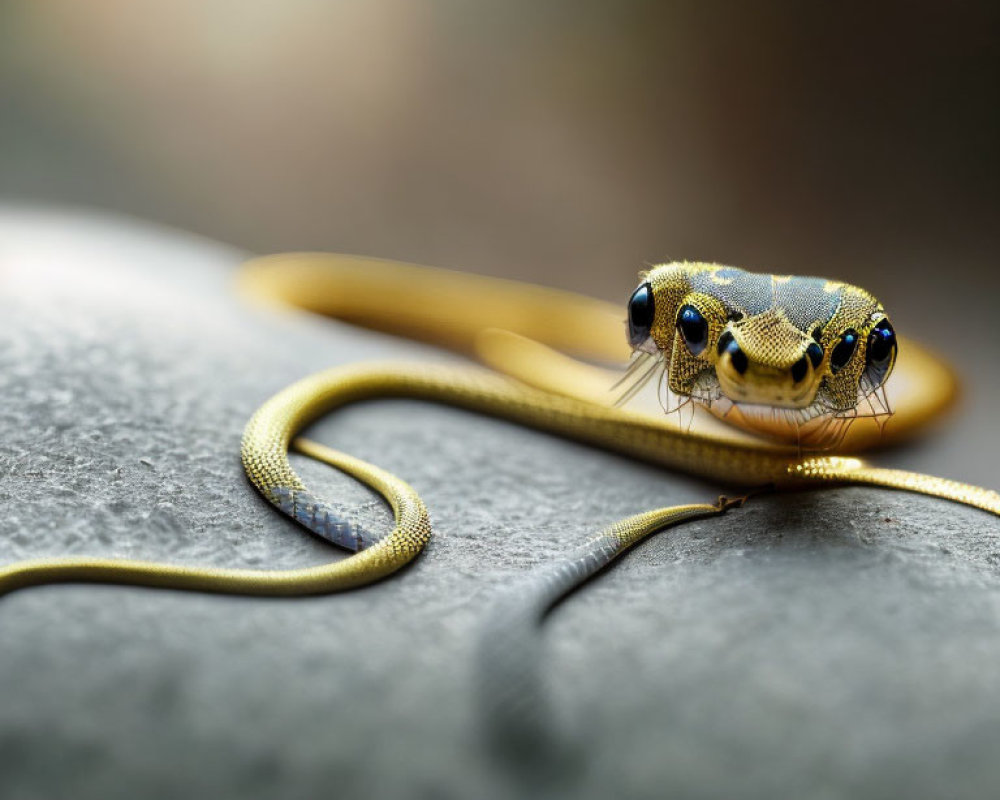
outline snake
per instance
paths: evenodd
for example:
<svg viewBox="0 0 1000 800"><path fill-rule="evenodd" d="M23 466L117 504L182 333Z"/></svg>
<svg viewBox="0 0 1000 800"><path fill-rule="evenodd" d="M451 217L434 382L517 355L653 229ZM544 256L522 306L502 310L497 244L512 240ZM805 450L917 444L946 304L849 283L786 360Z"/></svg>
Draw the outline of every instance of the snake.
<svg viewBox="0 0 1000 800"><path fill-rule="evenodd" d="M703 262L666 262L643 272L623 311L619 305L556 289L392 261L322 253L294 253L254 258L239 271L238 290L254 304L312 312L451 349L479 364L392 362L347 364L306 376L271 397L248 419L240 455L248 480L276 510L350 554L318 566L278 570L231 568L93 557L35 559L0 567L0 593L58 582L96 582L263 596L315 595L349 589L384 579L414 559L432 538L431 516L419 494L402 479L374 465L301 436L310 423L342 407L375 398L402 397L441 403L501 418L745 491L780 491L855 484L924 494L1000 515L1000 493L948 479L870 465L861 453L912 435L933 422L952 404L957 384L952 370L927 348L896 335L882 302L862 288L829 279L761 274ZM648 535L690 519L723 513L747 500L744 494L708 502L641 511L600 531L544 574L529 605L536 616ZM393 511L391 531L365 530L305 485L288 460L291 449L329 464L380 493Z"/></svg>

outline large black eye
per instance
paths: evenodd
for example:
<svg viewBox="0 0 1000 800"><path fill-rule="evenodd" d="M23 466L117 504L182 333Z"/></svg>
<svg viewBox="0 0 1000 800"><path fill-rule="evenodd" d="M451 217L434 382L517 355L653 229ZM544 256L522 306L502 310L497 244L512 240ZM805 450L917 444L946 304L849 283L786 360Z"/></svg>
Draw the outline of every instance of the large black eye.
<svg viewBox="0 0 1000 800"><path fill-rule="evenodd" d="M835 373L844 367L851 359L857 349L858 336L857 332L852 329L848 329L841 336L837 344L833 349L830 355L830 361L831 371Z"/></svg>
<svg viewBox="0 0 1000 800"><path fill-rule="evenodd" d="M869 335L867 350L867 364L873 366L888 366L897 347L895 332L887 319L883 319L873 329Z"/></svg>
<svg viewBox="0 0 1000 800"><path fill-rule="evenodd" d="M677 321L677 326L690 352L694 355L700 354L706 348L708 336L708 324L702 314L694 306L686 305L679 310Z"/></svg>
<svg viewBox="0 0 1000 800"><path fill-rule="evenodd" d="M652 290L649 283L643 283L632 295L628 304L628 332L630 344L634 347L640 345L649 337L655 314L655 304Z"/></svg>
<svg viewBox="0 0 1000 800"><path fill-rule="evenodd" d="M897 348L896 336L892 327L887 319L883 319L871 331L868 338L865 376L873 389L878 387L884 381L893 362Z"/></svg>

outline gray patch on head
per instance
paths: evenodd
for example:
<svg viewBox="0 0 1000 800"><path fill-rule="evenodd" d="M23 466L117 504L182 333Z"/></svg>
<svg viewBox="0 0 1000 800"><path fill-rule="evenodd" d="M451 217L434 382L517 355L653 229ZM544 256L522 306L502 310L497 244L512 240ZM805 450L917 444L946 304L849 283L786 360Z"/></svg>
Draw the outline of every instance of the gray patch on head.
<svg viewBox="0 0 1000 800"><path fill-rule="evenodd" d="M750 316L769 310L772 306L772 289L770 276L747 272L736 268L725 268L713 272L709 271L697 273L691 278L691 285L695 290L717 297L732 311L738 311Z"/></svg>
<svg viewBox="0 0 1000 800"><path fill-rule="evenodd" d="M795 277L788 281L774 284L774 303L776 308L780 308L791 323L801 330L817 322L823 326L832 318L840 304L842 291L839 287L832 291L826 291L827 281L821 278L803 277Z"/></svg>
<svg viewBox="0 0 1000 800"><path fill-rule="evenodd" d="M786 318L796 327L804 331L806 327L814 323L825 324L833 317L841 301L841 290L826 291L827 281L821 278L797 277L782 281L775 281L773 276L748 272L737 268L723 268L712 272L700 272L691 277L692 288L718 298L730 310L753 316L773 310L781 310Z"/></svg>

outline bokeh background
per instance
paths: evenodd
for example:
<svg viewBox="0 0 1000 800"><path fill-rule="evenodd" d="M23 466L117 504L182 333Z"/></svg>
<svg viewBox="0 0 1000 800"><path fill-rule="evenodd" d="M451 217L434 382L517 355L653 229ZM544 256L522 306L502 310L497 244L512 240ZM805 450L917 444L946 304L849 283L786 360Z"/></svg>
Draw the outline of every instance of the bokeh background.
<svg viewBox="0 0 1000 800"><path fill-rule="evenodd" d="M391 257L566 286L613 299L626 297L641 265L672 257L714 260L783 272L819 273L861 282L880 292L906 325L932 333L941 293L929 288L939 270L984 281L991 308L1000 285L994 269L998 230L998 5L994 3L596 2L577 0L478 2L399 0L240 2L217 0L158 2L25 0L0 4L0 198L112 208L201 233L253 250L326 249Z"/></svg>
<svg viewBox="0 0 1000 800"><path fill-rule="evenodd" d="M519 0L468 3L455 0L286 0L282 2L71 0L0 0L0 201L109 209L202 234L252 252L319 249L400 259L566 287L624 303L644 265L670 259L708 260L781 273L817 274L861 284L881 296L898 330L938 349L957 367L965 389L964 419L938 446L950 450L969 481L995 462L994 446L979 433L991 425L1000 326L993 324L1000 293L997 253L1000 242L1000 3L821 3L792 2Z"/></svg>
<svg viewBox="0 0 1000 800"><path fill-rule="evenodd" d="M252 314L228 294L221 266L240 254L147 229L104 251L94 240L130 227L60 214L32 222L19 206L103 209L192 231L254 253L318 248L408 260L546 283L625 302L643 265L672 257L712 260L767 270L828 275L866 285L882 296L898 329L942 350L963 376L966 404L938 434L881 457L887 463L997 487L998 324L1000 3L772 2L305 0L0 0L0 255L24 272L85 241L66 286L42 270L28 304L0 282L0 486L4 559L107 550L182 563L292 566L329 552L263 508L243 481L235 450L244 420L265 396L323 364L384 354L391 346L357 332ZM163 787L208 787L203 797L375 796L382 785L419 797L477 797L471 651L486 602L532 564L550 563L593 524L719 489L516 428L444 409L391 405L346 410L324 421L317 436L406 477L425 495L441 534L406 577L335 598L286 604L85 586L5 597L0 629L8 687L0 727L0 796L190 797ZM543 628L557 707L589 757L576 779L601 799L641 788L645 797L985 798L999 785L1000 588L995 518L902 493L848 490L757 499L743 512L652 539L557 612ZM361 504L367 497L345 480L330 496ZM455 792L434 792L444 774Z"/></svg>

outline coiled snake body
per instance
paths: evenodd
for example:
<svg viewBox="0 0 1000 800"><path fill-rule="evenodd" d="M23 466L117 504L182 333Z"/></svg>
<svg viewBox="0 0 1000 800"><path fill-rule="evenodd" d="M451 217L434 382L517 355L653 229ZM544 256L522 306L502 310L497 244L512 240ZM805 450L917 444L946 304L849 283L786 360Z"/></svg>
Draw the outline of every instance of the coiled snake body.
<svg viewBox="0 0 1000 800"><path fill-rule="evenodd" d="M277 509L354 555L323 566L279 571L180 566L95 558L43 559L0 568L0 591L60 581L93 581L260 595L298 595L330 592L369 583L398 570L420 552L432 533L426 507L408 484L372 465L296 436L312 421L338 407L373 397L400 396L423 398L505 418L729 485L783 489L831 484L866 484L933 495L1000 515L1000 494L932 476L872 467L856 456L841 455L910 434L937 416L954 394L954 381L946 367L914 343L903 343L897 365L895 335L880 303L861 289L829 281L759 275L706 264L671 264L651 269L629 301L628 340L634 354L620 398L628 399L646 382L658 380L666 409L695 402L744 429L787 440L777 444L700 422L687 428L669 416L617 408L607 390L613 373L561 354L560 349L608 364L627 356L621 334L621 311L611 305L555 290L364 258L303 254L256 259L243 269L242 287L260 300L298 307L477 354L494 370L410 364L360 365L334 369L304 378L267 401L247 423L241 455L248 478ZM547 578L537 606L544 607L650 533L688 518L720 513L740 501L719 501L643 512L609 527ZM386 536L356 528L304 485L288 461L289 446L333 465L379 491L393 508L396 526ZM895 397L885 394L885 379L894 371Z"/></svg>

